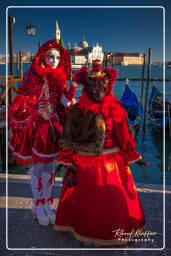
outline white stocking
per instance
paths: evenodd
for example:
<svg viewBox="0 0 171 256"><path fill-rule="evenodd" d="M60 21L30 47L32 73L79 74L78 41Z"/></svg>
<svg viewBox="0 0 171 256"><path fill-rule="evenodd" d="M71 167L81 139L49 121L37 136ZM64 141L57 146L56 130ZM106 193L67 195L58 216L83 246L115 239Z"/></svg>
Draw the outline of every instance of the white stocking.
<svg viewBox="0 0 171 256"><path fill-rule="evenodd" d="M55 175L53 169L53 163L48 163L50 164L46 164L46 168L45 166L46 172L43 172L42 176L43 190L43 197L45 200L44 209L46 213L49 218L51 224L53 224L55 223L55 219L56 215L54 213L51 209L51 206L53 202L53 199L51 194L53 185L54 185L55 179Z"/></svg>
<svg viewBox="0 0 171 256"><path fill-rule="evenodd" d="M33 206L32 210L35 215L37 216L38 220L41 225L47 225L49 224L49 220L46 214L45 214L43 206L45 202L45 200L43 197L43 188L42 177L40 173L40 165L34 165L30 174L31 176L31 187L33 195Z"/></svg>

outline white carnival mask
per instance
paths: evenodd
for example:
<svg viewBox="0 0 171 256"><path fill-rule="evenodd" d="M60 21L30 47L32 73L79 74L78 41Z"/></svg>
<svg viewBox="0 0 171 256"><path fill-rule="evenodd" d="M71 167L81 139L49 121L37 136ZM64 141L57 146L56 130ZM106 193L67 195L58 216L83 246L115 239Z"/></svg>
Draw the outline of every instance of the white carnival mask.
<svg viewBox="0 0 171 256"><path fill-rule="evenodd" d="M46 54L45 57L45 61L47 65L52 67L54 69L59 65L60 59L60 54L58 50L54 49L51 49L53 50L49 50Z"/></svg>

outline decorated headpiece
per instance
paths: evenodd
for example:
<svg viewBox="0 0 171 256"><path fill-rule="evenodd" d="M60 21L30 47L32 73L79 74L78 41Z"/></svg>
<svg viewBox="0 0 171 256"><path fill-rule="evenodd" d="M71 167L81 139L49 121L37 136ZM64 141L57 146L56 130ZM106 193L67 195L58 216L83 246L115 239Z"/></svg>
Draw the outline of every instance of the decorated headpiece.
<svg viewBox="0 0 171 256"><path fill-rule="evenodd" d="M105 76L105 73L101 71L101 61L97 59L95 60L93 60L93 67L91 71L90 71L88 76L91 78L101 78Z"/></svg>
<svg viewBox="0 0 171 256"><path fill-rule="evenodd" d="M89 86L89 83L93 80L102 80L107 78L109 81L109 85L111 92L112 90L112 86L117 77L118 73L118 70L116 69L110 68L106 68L103 70L101 70L101 61L97 59L93 61L93 63L92 70L89 71L87 67L82 67L80 70L76 71L72 80L75 82L84 86Z"/></svg>

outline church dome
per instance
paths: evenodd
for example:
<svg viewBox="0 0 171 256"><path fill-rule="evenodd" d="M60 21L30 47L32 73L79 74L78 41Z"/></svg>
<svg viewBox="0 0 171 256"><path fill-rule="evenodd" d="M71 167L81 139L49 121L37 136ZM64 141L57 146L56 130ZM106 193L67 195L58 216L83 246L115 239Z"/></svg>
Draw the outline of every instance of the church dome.
<svg viewBox="0 0 171 256"><path fill-rule="evenodd" d="M89 46L87 41L85 40L83 40L81 41L79 46L82 48L87 48Z"/></svg>

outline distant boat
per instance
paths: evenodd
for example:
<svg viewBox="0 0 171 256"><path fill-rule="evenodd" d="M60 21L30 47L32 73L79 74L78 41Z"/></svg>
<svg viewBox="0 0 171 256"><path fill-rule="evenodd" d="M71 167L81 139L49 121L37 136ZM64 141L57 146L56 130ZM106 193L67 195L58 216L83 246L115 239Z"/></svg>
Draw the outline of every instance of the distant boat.
<svg viewBox="0 0 171 256"><path fill-rule="evenodd" d="M140 124L141 120L141 107L139 102L137 98L135 93L130 89L127 82L126 81L125 89L121 98L122 105L126 110L128 113L129 122L131 126L135 128L136 127Z"/></svg>
<svg viewBox="0 0 171 256"><path fill-rule="evenodd" d="M80 64L72 64L71 67L72 65L72 69L79 69L84 65Z"/></svg>
<svg viewBox="0 0 171 256"><path fill-rule="evenodd" d="M151 117L151 119L152 123L157 131L162 132L163 132L164 125L166 130L166 131L170 133L171 131L171 105L166 99L165 104L165 110L164 107L164 100L163 93L160 93L154 84L152 90L150 97L149 104L149 110ZM165 124L164 121L164 117L165 119Z"/></svg>
<svg viewBox="0 0 171 256"><path fill-rule="evenodd" d="M166 68L171 68L171 65L166 65Z"/></svg>

